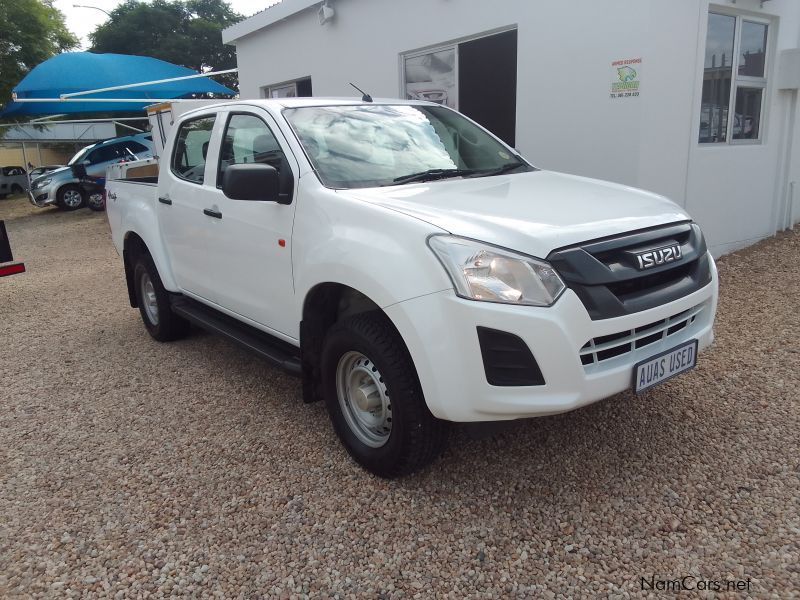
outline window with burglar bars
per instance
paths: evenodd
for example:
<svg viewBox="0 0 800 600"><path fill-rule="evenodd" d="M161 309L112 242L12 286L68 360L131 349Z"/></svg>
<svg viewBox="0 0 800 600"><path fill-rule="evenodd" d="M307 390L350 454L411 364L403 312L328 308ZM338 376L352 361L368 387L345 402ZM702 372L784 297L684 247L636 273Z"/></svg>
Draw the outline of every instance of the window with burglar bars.
<svg viewBox="0 0 800 600"><path fill-rule="evenodd" d="M769 22L752 17L711 12L708 21L702 93L699 138L700 144L717 143L757 142L761 140L763 115L767 81L767 62L769 31Z"/></svg>

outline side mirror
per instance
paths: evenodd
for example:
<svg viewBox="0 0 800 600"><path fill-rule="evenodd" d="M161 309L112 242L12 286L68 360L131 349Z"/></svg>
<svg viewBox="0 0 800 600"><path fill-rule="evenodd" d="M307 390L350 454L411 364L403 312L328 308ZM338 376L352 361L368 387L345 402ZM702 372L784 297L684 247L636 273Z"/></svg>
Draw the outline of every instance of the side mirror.
<svg viewBox="0 0 800 600"><path fill-rule="evenodd" d="M236 164L228 166L224 172L222 184L222 191L229 198L236 200L279 201L279 173L275 168L266 164L250 163L248 164Z"/></svg>

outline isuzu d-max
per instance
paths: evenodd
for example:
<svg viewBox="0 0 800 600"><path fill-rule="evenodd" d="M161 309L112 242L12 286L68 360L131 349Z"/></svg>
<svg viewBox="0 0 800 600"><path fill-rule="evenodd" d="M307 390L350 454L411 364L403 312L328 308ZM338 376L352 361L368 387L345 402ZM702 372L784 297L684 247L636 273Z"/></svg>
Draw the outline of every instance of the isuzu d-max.
<svg viewBox="0 0 800 600"><path fill-rule="evenodd" d="M409 473L432 461L444 446L448 422L498 421L554 414L575 409L630 388L641 391L695 366L698 352L710 344L718 292L716 269L700 229L685 211L664 197L620 185L540 170L479 125L447 107L421 101L286 99L226 102L180 114L167 137L156 170L130 163L127 178L109 181L107 207L114 243L123 259L130 302L155 340L168 341L186 335L190 323L221 333L301 378L305 401L325 400L337 434L355 461L385 478Z"/></svg>

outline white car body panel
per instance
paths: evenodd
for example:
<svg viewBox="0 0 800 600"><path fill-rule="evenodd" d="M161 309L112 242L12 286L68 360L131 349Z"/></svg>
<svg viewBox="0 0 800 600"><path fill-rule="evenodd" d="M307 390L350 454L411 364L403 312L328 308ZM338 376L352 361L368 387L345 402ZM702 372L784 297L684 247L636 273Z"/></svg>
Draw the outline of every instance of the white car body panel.
<svg viewBox="0 0 800 600"><path fill-rule="evenodd" d="M589 240L664 224L689 220L689 215L674 203L658 195L613 183L546 171L473 179L449 180L390 187L350 190L339 192L419 218L453 234L491 243L542 258L553 249Z"/></svg>
<svg viewBox="0 0 800 600"><path fill-rule="evenodd" d="M455 295L451 280L425 241L433 234L452 233L544 259L557 248L658 226L692 221L685 211L662 196L616 184L544 171L373 188L334 190L323 185L281 112L284 107L320 104L361 104L353 100L285 99L218 104L182 114L171 130L174 135L183 120L206 114L246 111L258 114L272 127L289 160L295 182L293 202L288 205L230 200L215 185L223 118L217 119L209 146L204 185L191 184L174 176L168 166L174 140L168 137L157 186L109 180L108 215L116 248L122 253L126 235L136 234L146 242L167 290L185 294L299 347L304 303L310 292L323 283L337 283L353 288L377 304L397 327L412 356L429 408L435 416L454 421L504 420L565 412L630 388L633 364L688 339L698 339L701 350L710 344L718 291L717 273L709 254L711 282L691 294L656 307L618 317L593 321L579 297L568 288L552 307L530 307L468 300ZM478 326L513 332L525 340L545 375L545 386L500 387L487 384L476 332ZM701 306L699 317L678 334L591 368L582 365L578 353L587 340L637 328ZM226 216L220 221L203 216L203 207L217 208ZM169 197L171 206L158 203L158 196Z"/></svg>

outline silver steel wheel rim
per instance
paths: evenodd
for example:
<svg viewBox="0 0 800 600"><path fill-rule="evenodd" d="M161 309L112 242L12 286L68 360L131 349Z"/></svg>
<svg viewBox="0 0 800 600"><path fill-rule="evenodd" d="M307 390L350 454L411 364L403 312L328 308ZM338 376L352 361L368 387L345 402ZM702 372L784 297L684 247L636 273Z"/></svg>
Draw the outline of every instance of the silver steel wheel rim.
<svg viewBox="0 0 800 600"><path fill-rule="evenodd" d="M76 207L80 205L82 200L80 192L73 190L67 190L63 196L63 201L66 206L71 207Z"/></svg>
<svg viewBox="0 0 800 600"><path fill-rule="evenodd" d="M153 325L157 326L159 322L158 308L155 290L149 274L144 273L140 280L140 288L143 307L148 318Z"/></svg>
<svg viewBox="0 0 800 600"><path fill-rule="evenodd" d="M376 365L366 356L358 352L351 351L344 354L339 361L336 373L336 385L339 404L347 425L359 441L372 448L379 448L386 444L391 434L392 422L392 415L390 399L382 376Z"/></svg>
<svg viewBox="0 0 800 600"><path fill-rule="evenodd" d="M101 193L94 193L89 196L88 201L89 204L94 207L98 207L102 206L103 198Z"/></svg>

